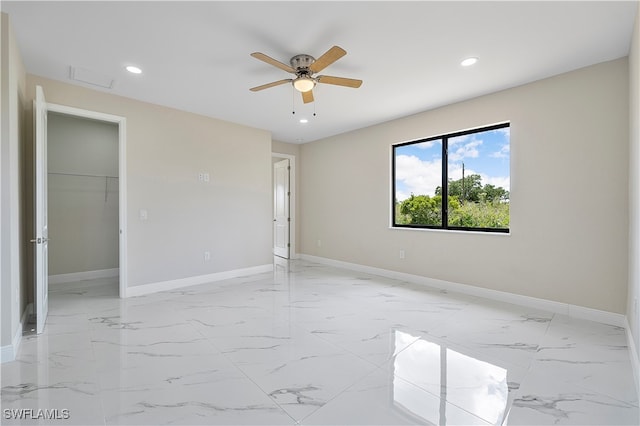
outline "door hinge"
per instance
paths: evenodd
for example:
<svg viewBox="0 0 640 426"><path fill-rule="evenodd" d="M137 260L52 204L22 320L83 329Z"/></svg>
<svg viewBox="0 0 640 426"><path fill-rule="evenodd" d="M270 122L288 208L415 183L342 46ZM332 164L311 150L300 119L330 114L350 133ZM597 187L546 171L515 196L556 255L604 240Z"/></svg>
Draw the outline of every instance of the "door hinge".
<svg viewBox="0 0 640 426"><path fill-rule="evenodd" d="M292 220L289 218L287 218L287 222L290 222Z"/></svg>
<svg viewBox="0 0 640 426"><path fill-rule="evenodd" d="M291 196L291 192L287 192L287 196Z"/></svg>
<svg viewBox="0 0 640 426"><path fill-rule="evenodd" d="M289 166L288 165L287 170L291 170L291 166Z"/></svg>

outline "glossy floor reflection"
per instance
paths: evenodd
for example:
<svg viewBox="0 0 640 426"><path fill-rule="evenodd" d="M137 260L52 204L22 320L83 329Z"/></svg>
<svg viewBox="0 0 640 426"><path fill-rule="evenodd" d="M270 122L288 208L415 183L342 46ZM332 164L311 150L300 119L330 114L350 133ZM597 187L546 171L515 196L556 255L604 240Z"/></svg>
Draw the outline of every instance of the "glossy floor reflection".
<svg viewBox="0 0 640 426"><path fill-rule="evenodd" d="M24 338L17 361L2 364L2 424L263 424L384 425L417 424L454 425L639 424L638 403L624 329L474 297L448 293L407 283L302 261L277 262L273 272L122 300L117 298L117 283L105 279L55 286L50 295L50 314L44 335ZM45 410L68 410L69 420L16 420L7 418L7 410L32 409L31 418Z"/></svg>

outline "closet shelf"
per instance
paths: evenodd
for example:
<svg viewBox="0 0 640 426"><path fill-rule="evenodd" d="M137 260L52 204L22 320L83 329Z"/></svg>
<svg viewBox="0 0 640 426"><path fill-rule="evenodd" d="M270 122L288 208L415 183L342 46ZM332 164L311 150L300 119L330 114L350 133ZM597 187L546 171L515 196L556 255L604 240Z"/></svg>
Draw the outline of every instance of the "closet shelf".
<svg viewBox="0 0 640 426"><path fill-rule="evenodd" d="M83 174L71 173L51 172L47 173L51 175L72 176L87 177L104 178L108 178L117 179L120 177L116 176L103 175Z"/></svg>
<svg viewBox="0 0 640 426"><path fill-rule="evenodd" d="M68 173L56 172L48 172L48 175L68 176L81 177L91 177L96 178L105 179L104 202L107 203L108 197L109 183L109 179L118 179L118 176L99 175L87 174Z"/></svg>

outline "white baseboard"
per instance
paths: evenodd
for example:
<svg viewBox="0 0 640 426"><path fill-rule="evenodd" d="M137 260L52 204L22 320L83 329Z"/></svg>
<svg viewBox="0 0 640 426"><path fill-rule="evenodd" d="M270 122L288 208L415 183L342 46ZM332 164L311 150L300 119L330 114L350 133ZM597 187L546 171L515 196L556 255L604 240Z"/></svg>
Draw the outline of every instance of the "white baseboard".
<svg viewBox="0 0 640 426"><path fill-rule="evenodd" d="M130 287L126 288L124 297L132 297L191 286L229 279L250 275L273 271L273 263L259 266L227 271L211 274L153 283Z"/></svg>
<svg viewBox="0 0 640 426"><path fill-rule="evenodd" d="M17 329L12 339L11 344L0 347L0 363L14 361L18 353L22 338L23 330L25 322L26 323L28 315L31 313L33 304L29 304L25 310L18 325Z"/></svg>
<svg viewBox="0 0 640 426"><path fill-rule="evenodd" d="M300 254L300 259L370 274L409 282L449 291L485 298L566 315L576 318L589 320L621 327L627 327L625 315L559 302L511 293L462 284L416 275L357 264L305 254Z"/></svg>
<svg viewBox="0 0 640 426"><path fill-rule="evenodd" d="M117 277L119 274L119 268L114 268L110 269L107 269L90 271L71 273L54 275L50 275L48 278L49 285L54 285L62 283L74 282L88 280L103 278Z"/></svg>

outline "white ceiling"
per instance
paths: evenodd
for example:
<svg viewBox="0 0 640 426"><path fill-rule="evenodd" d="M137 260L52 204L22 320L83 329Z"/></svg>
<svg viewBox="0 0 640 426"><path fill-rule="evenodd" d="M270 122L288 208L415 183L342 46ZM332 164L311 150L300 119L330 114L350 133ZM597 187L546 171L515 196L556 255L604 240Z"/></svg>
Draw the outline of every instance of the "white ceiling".
<svg viewBox="0 0 640 426"><path fill-rule="evenodd" d="M489 2L479 1L339 2L335 1L233 2L206 1L192 2L143 1L112 2L2 1L2 11L10 15L28 73L95 88L69 80L70 65L116 80L113 88L100 90L271 131L275 140L295 143L306 142L397 118L627 55L637 1L585 1ZM249 56L257 50L285 63L296 54L305 53L318 57L334 44L342 47L349 53L321 73L364 80L360 89L320 85L314 91L316 102L305 106L289 84L253 93L248 88L292 76ZM475 66L463 69L459 62L470 55L481 58ZM143 75L131 75L123 69L130 63L143 68ZM310 119L306 125L297 122L302 117Z"/></svg>

